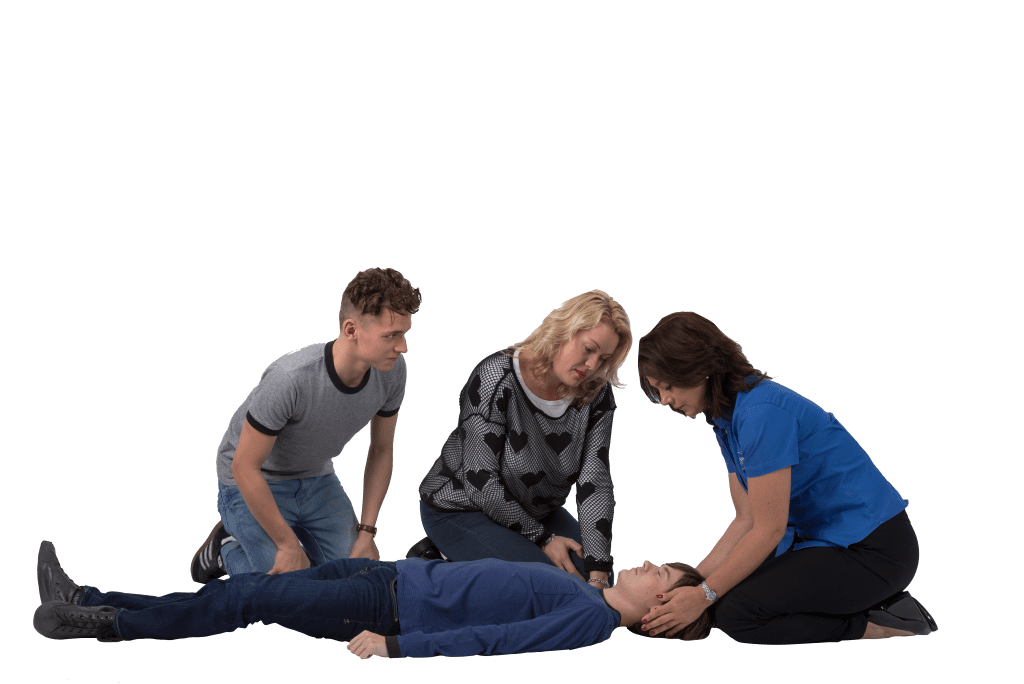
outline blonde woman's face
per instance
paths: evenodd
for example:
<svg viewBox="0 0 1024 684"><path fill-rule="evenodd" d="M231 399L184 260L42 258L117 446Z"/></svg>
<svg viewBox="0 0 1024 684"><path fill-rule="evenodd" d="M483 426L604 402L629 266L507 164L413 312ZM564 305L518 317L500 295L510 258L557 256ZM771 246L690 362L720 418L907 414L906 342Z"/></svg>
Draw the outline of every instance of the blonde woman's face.
<svg viewBox="0 0 1024 684"><path fill-rule="evenodd" d="M619 337L612 326L603 320L598 326L580 331L556 352L552 365L552 373L562 383L571 387L576 387L593 374L613 353L619 343Z"/></svg>

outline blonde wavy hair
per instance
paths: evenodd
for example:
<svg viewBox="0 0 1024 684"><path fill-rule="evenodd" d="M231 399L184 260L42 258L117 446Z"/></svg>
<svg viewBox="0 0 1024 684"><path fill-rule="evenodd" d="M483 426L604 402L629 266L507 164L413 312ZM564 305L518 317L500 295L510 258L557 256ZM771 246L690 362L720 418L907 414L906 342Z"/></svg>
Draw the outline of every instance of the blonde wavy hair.
<svg viewBox="0 0 1024 684"><path fill-rule="evenodd" d="M603 291L593 290L572 298L547 315L541 324L525 340L511 346L513 350L526 350L532 357L529 366L532 373L543 380L550 372L556 353L579 332L596 327L603 321L607 321L619 337L619 342L614 351L583 383L576 387L562 386L567 396L573 397L573 405L587 404L594 399L607 382L618 388L623 387L617 376L617 371L624 361L631 347L632 339L629 319L623 307Z"/></svg>

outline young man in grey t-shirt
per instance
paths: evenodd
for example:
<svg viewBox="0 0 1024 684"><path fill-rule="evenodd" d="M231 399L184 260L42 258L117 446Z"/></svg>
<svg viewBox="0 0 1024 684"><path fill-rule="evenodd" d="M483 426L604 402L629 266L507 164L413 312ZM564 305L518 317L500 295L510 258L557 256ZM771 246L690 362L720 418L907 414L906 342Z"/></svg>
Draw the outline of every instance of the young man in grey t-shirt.
<svg viewBox="0 0 1024 684"><path fill-rule="evenodd" d="M360 272L344 291L340 312L340 335L330 343L312 345L290 353L273 362L233 416L218 450L217 469L219 484L218 509L222 518L192 559L191 572L194 580L203 584L221 575L254 572L273 574L292 571L346 557L380 558L373 539L377 517L392 476L394 427L405 390L406 368L402 354L407 351L405 335L421 302L420 293L396 270L375 268ZM357 521L351 504L334 473L332 458L340 453L350 438L368 423L372 428L365 472L361 518Z"/></svg>

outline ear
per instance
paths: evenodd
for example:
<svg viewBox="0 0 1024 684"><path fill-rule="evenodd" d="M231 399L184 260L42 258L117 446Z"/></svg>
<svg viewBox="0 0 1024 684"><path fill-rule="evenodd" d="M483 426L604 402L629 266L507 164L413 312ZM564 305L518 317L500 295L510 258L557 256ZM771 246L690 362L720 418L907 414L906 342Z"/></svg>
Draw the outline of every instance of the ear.
<svg viewBox="0 0 1024 684"><path fill-rule="evenodd" d="M341 335L344 339L352 341L356 339L359 328L358 322L353 318L347 318L342 322L341 329Z"/></svg>

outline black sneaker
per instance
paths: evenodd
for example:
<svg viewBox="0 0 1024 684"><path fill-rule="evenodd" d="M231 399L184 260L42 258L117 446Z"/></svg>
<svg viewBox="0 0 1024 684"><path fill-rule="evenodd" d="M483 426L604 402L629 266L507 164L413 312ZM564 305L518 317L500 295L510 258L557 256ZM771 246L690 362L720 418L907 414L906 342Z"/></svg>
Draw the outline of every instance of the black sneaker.
<svg viewBox="0 0 1024 684"><path fill-rule="evenodd" d="M42 541L39 551L37 565L37 574L39 594L41 603L56 601L75 604L81 591L80 587L68 577L61 567L56 555L54 545L48 541Z"/></svg>
<svg viewBox="0 0 1024 684"><path fill-rule="evenodd" d="M234 540L225 528L222 521L218 521L207 538L193 557L190 569L192 579L198 583L205 584L226 574L220 552L223 545Z"/></svg>
<svg viewBox="0 0 1024 684"><path fill-rule="evenodd" d="M937 625L928 611L915 599L907 592L901 592L868 611L868 620L872 623L877 625L911 632L916 635L925 635L937 630Z"/></svg>
<svg viewBox="0 0 1024 684"><path fill-rule="evenodd" d="M34 614L34 628L43 636L53 639L96 638L106 641L115 641L120 640L115 633L114 622L118 609L109 606L85 607L59 601L50 601L40 606Z"/></svg>
<svg viewBox="0 0 1024 684"><path fill-rule="evenodd" d="M406 558L420 558L424 560L436 560L434 559L448 560L446 556L437 548L429 537L425 538L413 545L407 553Z"/></svg>

